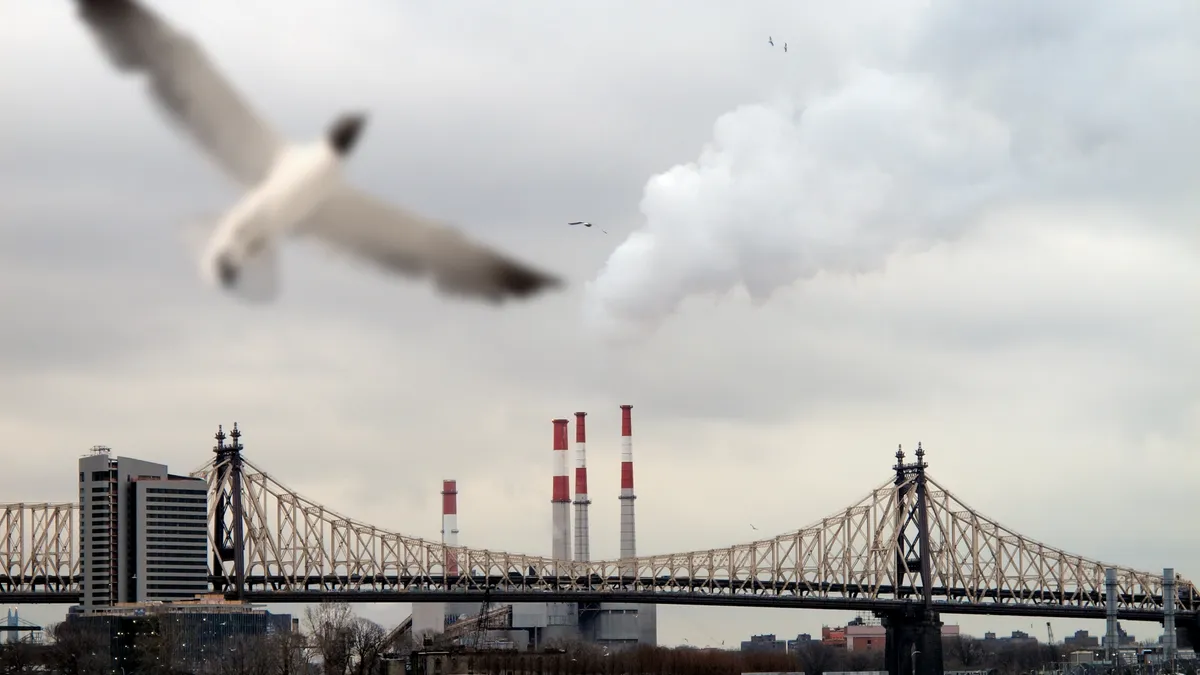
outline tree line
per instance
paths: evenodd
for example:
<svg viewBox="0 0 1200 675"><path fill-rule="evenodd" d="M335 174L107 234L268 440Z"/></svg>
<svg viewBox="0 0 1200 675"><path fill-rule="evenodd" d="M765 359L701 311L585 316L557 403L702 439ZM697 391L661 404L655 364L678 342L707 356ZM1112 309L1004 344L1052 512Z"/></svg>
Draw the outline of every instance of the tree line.
<svg viewBox="0 0 1200 675"><path fill-rule="evenodd" d="M108 675L112 673L159 675L380 675L387 673L386 655L408 653L412 646L388 644L388 632L377 623L356 615L347 603L327 603L306 608L302 631L239 636L209 646L199 660L187 648L190 638L172 615L150 615L145 626L132 636L114 636L82 621L63 622L48 628L46 644L0 644L0 674L45 673L80 675ZM602 675L622 673L688 675L737 675L741 673L802 671L808 675L818 675L838 671L884 671L883 650L851 651L814 641L802 643L792 652L766 652L641 646L627 649L609 649L589 643L558 643L538 652L471 652L458 649L439 636L430 646L450 651L460 672L557 675ZM993 670L999 675L1018 675L1055 667L1065 659L1060 647L1030 642L976 639L955 635L942 640L945 670ZM113 661L114 648L121 652L122 662ZM1196 675L1190 663L1179 671Z"/></svg>

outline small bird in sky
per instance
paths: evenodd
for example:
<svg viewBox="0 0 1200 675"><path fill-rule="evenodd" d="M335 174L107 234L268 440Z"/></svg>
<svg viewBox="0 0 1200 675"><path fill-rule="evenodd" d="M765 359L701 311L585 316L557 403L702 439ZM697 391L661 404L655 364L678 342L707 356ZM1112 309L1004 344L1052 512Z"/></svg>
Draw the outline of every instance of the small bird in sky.
<svg viewBox="0 0 1200 675"><path fill-rule="evenodd" d="M246 190L242 197L210 225L200 270L205 278L244 300L269 301L278 294L278 245L287 236L303 236L321 241L333 249L370 262L382 270L416 278L429 276L440 292L493 303L534 294L563 285L560 279L469 239L453 227L394 206L344 182L343 163L360 141L367 116L356 111L340 115L320 138L301 143L289 142L259 116L215 67L198 44L134 0L75 0L82 20L118 71L147 75L149 93L170 119Z"/></svg>
<svg viewBox="0 0 1200 675"><path fill-rule="evenodd" d="M752 524L750 524L750 527L757 532L758 528Z"/></svg>
<svg viewBox="0 0 1200 675"><path fill-rule="evenodd" d="M573 221L568 223L569 226L581 225L585 227L590 228L593 226L592 223L585 221ZM607 235L607 231L601 228L597 228L599 229Z"/></svg>
<svg viewBox="0 0 1200 675"><path fill-rule="evenodd" d="M768 40L769 44L772 46L774 46L773 38L770 36L769 35Z"/></svg>

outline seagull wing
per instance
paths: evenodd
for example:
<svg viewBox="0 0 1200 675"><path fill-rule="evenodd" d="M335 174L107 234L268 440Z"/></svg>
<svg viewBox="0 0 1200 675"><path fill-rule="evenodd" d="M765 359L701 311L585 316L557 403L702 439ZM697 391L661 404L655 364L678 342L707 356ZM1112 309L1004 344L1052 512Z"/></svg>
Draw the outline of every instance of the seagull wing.
<svg viewBox="0 0 1200 675"><path fill-rule="evenodd" d="M263 179L283 144L276 132L260 119L210 61L200 46L188 36L179 32L135 0L78 0L80 16L99 42L114 66L120 71L147 74L152 96L186 132L208 152L221 168L244 185L255 185Z"/></svg>
<svg viewBox="0 0 1200 675"><path fill-rule="evenodd" d="M560 279L514 260L468 238L452 227L411 213L352 187L341 185L317 210L300 224L298 233L314 236L335 248L372 263L385 270L411 277L431 276L440 292L496 303L515 297L529 296L562 285Z"/></svg>

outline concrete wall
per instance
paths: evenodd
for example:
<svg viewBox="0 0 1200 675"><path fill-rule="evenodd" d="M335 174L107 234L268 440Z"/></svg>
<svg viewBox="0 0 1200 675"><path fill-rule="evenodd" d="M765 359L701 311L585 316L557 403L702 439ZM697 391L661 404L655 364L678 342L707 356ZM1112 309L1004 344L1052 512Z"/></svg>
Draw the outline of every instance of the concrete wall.
<svg viewBox="0 0 1200 675"><path fill-rule="evenodd" d="M546 603L512 603L512 627L517 628L543 628L548 625L548 609Z"/></svg>
<svg viewBox="0 0 1200 675"><path fill-rule="evenodd" d="M419 640L424 635L431 632L438 634L444 632L445 603L412 603L412 635Z"/></svg>
<svg viewBox="0 0 1200 675"><path fill-rule="evenodd" d="M638 605L638 621L639 643L644 645L653 646L657 646L657 605Z"/></svg>
<svg viewBox="0 0 1200 675"><path fill-rule="evenodd" d="M624 603L602 603L592 622L594 626L590 632L594 640L601 643L635 643L653 646L657 646L657 615L656 606Z"/></svg>

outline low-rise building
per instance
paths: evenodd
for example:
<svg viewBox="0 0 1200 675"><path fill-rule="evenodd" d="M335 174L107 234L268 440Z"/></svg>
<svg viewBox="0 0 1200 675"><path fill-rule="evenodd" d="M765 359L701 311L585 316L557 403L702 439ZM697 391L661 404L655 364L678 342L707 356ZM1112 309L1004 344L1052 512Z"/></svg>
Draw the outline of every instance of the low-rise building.
<svg viewBox="0 0 1200 675"><path fill-rule="evenodd" d="M741 651L746 652L777 652L782 653L787 651L787 645L786 641L777 639L775 634L763 634L759 635L752 635L749 641L745 641L741 642Z"/></svg>
<svg viewBox="0 0 1200 675"><path fill-rule="evenodd" d="M262 636L298 630L298 620L286 614L272 614L261 607L225 600L218 594L201 596L191 601L144 603L120 603L110 607L94 608L90 613L77 610L68 614L67 624L100 634L107 647L107 655L115 670L125 666L126 672L135 672L139 653L145 653L147 646L159 642L171 646L171 654L182 665L199 665L209 656L227 647L234 638Z"/></svg>

